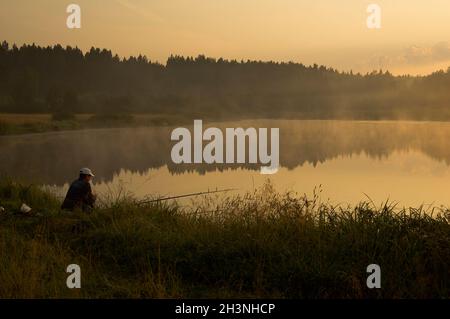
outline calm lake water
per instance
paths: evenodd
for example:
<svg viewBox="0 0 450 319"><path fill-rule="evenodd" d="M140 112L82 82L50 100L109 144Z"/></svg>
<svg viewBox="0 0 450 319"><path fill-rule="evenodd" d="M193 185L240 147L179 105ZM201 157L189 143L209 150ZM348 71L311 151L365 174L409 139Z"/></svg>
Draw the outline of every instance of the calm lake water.
<svg viewBox="0 0 450 319"><path fill-rule="evenodd" d="M238 192L245 192L260 186L269 178L278 190L312 194L314 187L322 185L322 200L328 200L335 204L354 204L367 199L366 194L377 204L389 199L403 206L416 206L422 204L436 206L450 206L450 123L432 122L370 122L336 121L264 120L224 123L206 123L205 126L228 127L280 127L280 159L281 169L275 175L260 175L258 165L177 165L171 162L170 152L174 143L169 140L172 128L164 127L90 130L0 137L0 171L36 183L47 185L60 195L66 191L69 183L76 177L79 168L86 166L95 171L94 189L100 194L117 193L121 189L140 197L161 195L166 196L226 188L238 188Z"/></svg>

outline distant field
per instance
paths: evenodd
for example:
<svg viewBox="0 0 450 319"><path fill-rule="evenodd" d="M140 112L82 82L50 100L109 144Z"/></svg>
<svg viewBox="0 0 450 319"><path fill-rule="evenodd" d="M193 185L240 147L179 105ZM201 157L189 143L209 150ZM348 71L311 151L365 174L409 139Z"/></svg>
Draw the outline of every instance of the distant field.
<svg viewBox="0 0 450 319"><path fill-rule="evenodd" d="M10 124L18 124L41 123L50 122L52 119L52 114L48 113L41 113L37 114L29 113L0 113L0 121ZM135 120L140 121L152 120L161 118L174 119L177 117L173 115L151 114L130 114ZM91 113L86 113L84 114L76 114L75 119L79 121L84 121L89 119L95 115Z"/></svg>
<svg viewBox="0 0 450 319"><path fill-rule="evenodd" d="M114 113L108 114L75 114L74 118L63 120L54 120L51 114L47 113L32 114L28 113L0 113L0 135L20 134L39 133L52 131L75 130L92 128L125 127L150 126L175 125L185 123L189 120L178 115L156 114L118 114Z"/></svg>
<svg viewBox="0 0 450 319"><path fill-rule="evenodd" d="M50 113L44 114L31 114L27 113L23 114L17 113L0 113L0 121L9 124L19 125L23 124L44 123L52 121L52 116ZM75 114L76 120L86 120L90 118L93 114Z"/></svg>

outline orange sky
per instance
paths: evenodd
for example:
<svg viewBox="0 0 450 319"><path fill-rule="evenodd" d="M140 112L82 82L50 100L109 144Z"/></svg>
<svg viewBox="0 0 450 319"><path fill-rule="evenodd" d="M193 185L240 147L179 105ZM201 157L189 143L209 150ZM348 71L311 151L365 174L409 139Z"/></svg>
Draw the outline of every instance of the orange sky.
<svg viewBox="0 0 450 319"><path fill-rule="evenodd" d="M73 0L69 1L43 0L2 0L0 4L0 27L2 39L19 44L34 42L41 45L57 44L77 46L84 50L92 46L108 48L122 56L145 54L150 58L164 63L170 54L193 55L204 54L215 57L302 62L306 64L318 63L344 70L351 70L365 72L378 68L388 69L397 74L401 73L422 74L450 66L450 0L347 0L343 1L329 0L117 0ZM66 27L66 8L71 2L80 5L82 12L82 29L71 30ZM366 28L367 6L371 3L377 3L382 9L382 28L377 30Z"/></svg>

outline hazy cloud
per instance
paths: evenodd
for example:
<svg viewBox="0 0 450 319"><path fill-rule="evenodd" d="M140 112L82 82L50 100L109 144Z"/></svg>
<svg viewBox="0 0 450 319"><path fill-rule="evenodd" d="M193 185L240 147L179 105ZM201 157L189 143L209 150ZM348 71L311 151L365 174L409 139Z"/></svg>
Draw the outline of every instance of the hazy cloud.
<svg viewBox="0 0 450 319"><path fill-rule="evenodd" d="M404 51L400 58L404 63L413 64L440 62L445 61L450 59L450 44L447 42L441 42L429 47L411 46Z"/></svg>
<svg viewBox="0 0 450 319"><path fill-rule="evenodd" d="M163 22L163 19L159 16L150 11L141 9L136 6L136 5L131 3L127 0L115 0L116 3L138 15L151 20L159 22Z"/></svg>
<svg viewBox="0 0 450 319"><path fill-rule="evenodd" d="M412 45L398 52L390 54L374 54L365 61L359 63L359 66L371 69L391 69L409 67L418 67L426 65L430 65L450 61L450 43L446 42L440 42L431 46L422 46Z"/></svg>

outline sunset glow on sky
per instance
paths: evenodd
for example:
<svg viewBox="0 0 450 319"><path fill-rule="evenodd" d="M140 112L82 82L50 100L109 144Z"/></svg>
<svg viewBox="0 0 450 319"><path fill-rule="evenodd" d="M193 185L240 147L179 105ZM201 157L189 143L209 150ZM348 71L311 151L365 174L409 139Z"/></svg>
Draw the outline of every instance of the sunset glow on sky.
<svg viewBox="0 0 450 319"><path fill-rule="evenodd" d="M287 61L301 62L307 65L317 63L336 68L340 70L366 72L376 69L387 69L396 74L425 74L450 66L450 2L446 0L348 0L344 1L326 0L169 0L88 0L64 1L42 0L16 0L0 2L0 21L1 39L17 45L35 43L41 45L61 44L75 46L87 51L92 46L110 49L121 56L144 54L152 60L164 63L171 54L195 56L201 54L218 58ZM66 8L71 2L80 5L82 12L82 28L75 30L66 28ZM377 3L382 9L382 29L367 29L367 6L371 3Z"/></svg>

